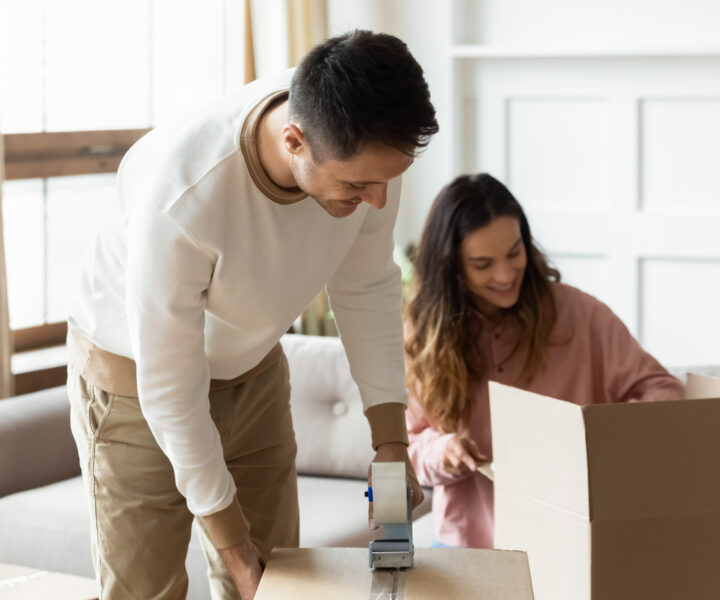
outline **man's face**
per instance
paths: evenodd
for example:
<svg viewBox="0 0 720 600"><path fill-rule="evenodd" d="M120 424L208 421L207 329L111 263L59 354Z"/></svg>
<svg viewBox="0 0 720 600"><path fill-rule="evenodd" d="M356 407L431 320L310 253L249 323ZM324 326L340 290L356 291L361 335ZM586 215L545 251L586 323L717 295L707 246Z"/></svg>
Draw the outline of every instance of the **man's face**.
<svg viewBox="0 0 720 600"><path fill-rule="evenodd" d="M298 187L311 196L333 217L341 218L351 215L360 203L366 202L376 209L381 209L386 205L388 181L402 175L413 162L413 158L396 149L384 145L367 147L349 160L337 160L329 158L320 163L314 161L307 145L304 145L304 151L291 154L290 169Z"/></svg>

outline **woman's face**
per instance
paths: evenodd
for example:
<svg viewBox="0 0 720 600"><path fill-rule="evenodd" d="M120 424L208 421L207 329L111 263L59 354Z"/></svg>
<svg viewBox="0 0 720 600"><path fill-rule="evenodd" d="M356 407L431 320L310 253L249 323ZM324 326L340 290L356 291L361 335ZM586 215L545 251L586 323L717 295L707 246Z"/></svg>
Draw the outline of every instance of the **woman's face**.
<svg viewBox="0 0 720 600"><path fill-rule="evenodd" d="M519 297L527 260L526 250L521 237L519 220L513 217L499 217L486 226L477 229L465 237L461 245L461 261L465 281L475 300L476 305L482 313L491 318L497 315L501 309L509 308L515 305Z"/></svg>

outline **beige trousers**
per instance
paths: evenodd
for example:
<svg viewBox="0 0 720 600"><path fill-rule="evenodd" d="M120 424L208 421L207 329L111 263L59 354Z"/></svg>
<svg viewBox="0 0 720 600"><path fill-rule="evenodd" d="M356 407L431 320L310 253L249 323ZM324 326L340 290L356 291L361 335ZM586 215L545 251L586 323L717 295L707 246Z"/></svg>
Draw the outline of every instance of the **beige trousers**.
<svg viewBox="0 0 720 600"><path fill-rule="evenodd" d="M102 600L172 600L185 598L188 584L187 574L184 566L193 518L175 484L173 471L167 458L157 444L141 412L137 398L108 393L91 385L70 365L68 372L68 389L71 405L71 426L79 451L83 477L90 503L93 560ZM273 546L297 547L299 542L299 522L295 465L296 446L289 405L289 385L287 361L283 355L276 363L248 381L231 388L210 393L211 415L221 436L227 466L236 483L239 502L251 527L251 536L266 561ZM239 595L219 555L203 532L201 538L209 566L208 573L214 600L239 599Z"/></svg>

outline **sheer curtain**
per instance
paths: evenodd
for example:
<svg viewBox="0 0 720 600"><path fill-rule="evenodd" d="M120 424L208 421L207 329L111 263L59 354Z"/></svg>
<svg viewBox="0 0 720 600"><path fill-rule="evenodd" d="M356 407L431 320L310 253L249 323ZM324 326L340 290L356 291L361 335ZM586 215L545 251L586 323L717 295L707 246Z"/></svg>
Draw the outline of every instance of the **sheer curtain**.
<svg viewBox="0 0 720 600"><path fill-rule="evenodd" d="M288 0L288 58L290 66L296 66L301 59L313 46L327 38L327 0ZM316 335L337 335L337 330L334 323L325 291L317 295L301 316L300 323L295 325L302 333Z"/></svg>
<svg viewBox="0 0 720 600"><path fill-rule="evenodd" d="M245 83L248 83L256 79L253 30L252 23L252 17L251 0L245 0L245 7L244 50L244 69Z"/></svg>
<svg viewBox="0 0 720 600"><path fill-rule="evenodd" d="M296 66L302 57L315 45L327 38L328 33L327 0L288 0L289 66Z"/></svg>
<svg viewBox="0 0 720 600"><path fill-rule="evenodd" d="M3 136L0 134L0 398L11 396L14 390L11 368L12 342L9 321L7 282L5 264L4 235L2 213L2 183L4 179L4 147Z"/></svg>

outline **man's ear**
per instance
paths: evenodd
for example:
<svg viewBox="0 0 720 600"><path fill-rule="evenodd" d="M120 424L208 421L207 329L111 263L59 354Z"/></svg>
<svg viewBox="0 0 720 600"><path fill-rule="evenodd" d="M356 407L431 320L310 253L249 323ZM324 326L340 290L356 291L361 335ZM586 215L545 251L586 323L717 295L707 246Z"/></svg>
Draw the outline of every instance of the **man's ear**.
<svg viewBox="0 0 720 600"><path fill-rule="evenodd" d="M282 130L282 137L284 148L290 153L295 155L302 151L306 146L306 141L302 132L298 126L292 123L287 123Z"/></svg>

